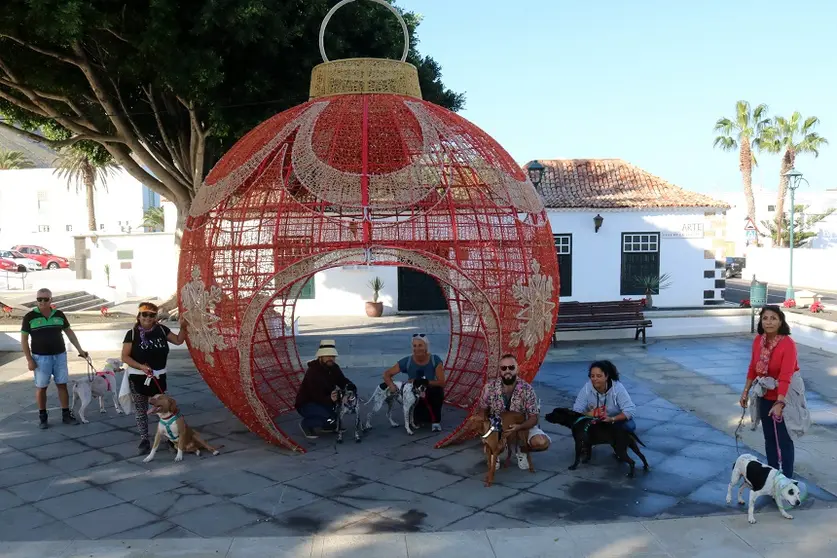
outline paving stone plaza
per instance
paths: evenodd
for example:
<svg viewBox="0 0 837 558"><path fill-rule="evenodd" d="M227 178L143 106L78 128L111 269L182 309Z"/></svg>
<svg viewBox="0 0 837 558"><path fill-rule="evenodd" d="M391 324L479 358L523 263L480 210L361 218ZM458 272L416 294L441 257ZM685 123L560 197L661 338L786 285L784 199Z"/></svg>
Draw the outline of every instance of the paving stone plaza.
<svg viewBox="0 0 837 558"><path fill-rule="evenodd" d="M534 455L535 474L512 467L499 471L492 488L483 487L484 459L477 441L441 449L432 448L440 436L423 429L411 437L401 428L390 428L381 411L359 445L349 434L342 445L329 436L310 441L302 437L295 414L279 418L280 425L307 448L307 454L295 454L264 444L226 410L198 376L186 351L171 352L169 388L187 419L212 445L223 446L220 456L186 456L182 463L173 463L174 454L162 450L150 464L135 455L137 443L133 416L88 412L89 425L60 425L54 388L50 390L51 428L41 432L24 361L20 355L5 354L0 371L3 417L0 426L0 541L100 540L391 534L552 527L671 518L743 516L743 510L724 504L731 465L737 455L734 431L741 413L735 402L743 385L751 340L748 335L727 337L651 340L647 346L629 341L563 343L551 350L534 384L545 414L555 406L569 406L586 378L587 365L597 358L613 359L638 409L635 422L652 470L629 479L604 447L595 449L592 462L568 472L573 459L573 445L566 428L540 422L554 442L548 452ZM384 370L407 352L411 331L428 331L435 347L446 347L445 318L434 316L364 326L334 323L301 324L300 355L313 355L320 337L335 337L344 371L367 398ZM817 425L797 446L797 475L806 480L811 496L805 507L820 511L834 507L837 477L834 473L837 373L834 355L800 346L800 359ZM746 419L740 449L761 455L760 431L751 432ZM449 430L462 422L463 411L446 408L443 423ZM759 515L780 517L773 503L762 498ZM83 375L83 361L71 358L73 376ZM96 363L114 355L95 353Z"/></svg>

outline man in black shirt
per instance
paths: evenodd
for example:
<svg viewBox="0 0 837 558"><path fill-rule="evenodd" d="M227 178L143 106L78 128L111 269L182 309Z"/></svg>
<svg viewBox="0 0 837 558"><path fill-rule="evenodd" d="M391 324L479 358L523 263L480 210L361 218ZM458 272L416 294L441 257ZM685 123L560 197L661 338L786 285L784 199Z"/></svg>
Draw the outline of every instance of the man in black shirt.
<svg viewBox="0 0 837 558"><path fill-rule="evenodd" d="M24 316L21 331L21 346L27 361L29 370L33 371L36 390L36 400L39 409L40 429L48 428L46 404L46 393L51 377L54 378L62 410L62 421L66 424L77 423L69 408L69 399L67 385L69 378L66 349L62 333L65 333L82 358L88 358L88 353L83 351L75 334L70 328L70 324L64 313L51 307L52 292L48 289L40 289L37 293L37 307Z"/></svg>

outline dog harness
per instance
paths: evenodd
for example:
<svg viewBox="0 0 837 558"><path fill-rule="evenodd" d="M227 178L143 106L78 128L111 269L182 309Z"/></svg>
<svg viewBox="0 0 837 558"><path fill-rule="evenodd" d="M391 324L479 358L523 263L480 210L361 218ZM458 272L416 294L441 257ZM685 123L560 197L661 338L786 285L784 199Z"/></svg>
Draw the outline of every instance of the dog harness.
<svg viewBox="0 0 837 558"><path fill-rule="evenodd" d="M165 427L168 439L173 442L177 441L179 437L175 435L171 428L171 427L176 421L176 420L182 416L180 412L166 419L159 417L159 423Z"/></svg>
<svg viewBox="0 0 837 558"><path fill-rule="evenodd" d="M110 380L108 375L110 371L106 371L102 370L104 371L98 371L97 370L96 375L104 378L106 382L108 391L111 391L111 385Z"/></svg>

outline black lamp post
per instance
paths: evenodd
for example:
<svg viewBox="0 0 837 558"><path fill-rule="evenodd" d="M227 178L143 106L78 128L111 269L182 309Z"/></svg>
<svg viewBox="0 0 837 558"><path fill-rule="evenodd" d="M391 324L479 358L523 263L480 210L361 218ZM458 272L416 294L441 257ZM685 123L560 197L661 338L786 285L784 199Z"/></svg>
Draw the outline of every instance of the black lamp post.
<svg viewBox="0 0 837 558"><path fill-rule="evenodd" d="M593 219L595 228L595 232L597 233L601 227L603 223L603 217L599 214L597 214Z"/></svg>
<svg viewBox="0 0 837 558"><path fill-rule="evenodd" d="M528 166L527 170L529 178L532 183L535 187L537 191L540 191L540 185L544 174L545 166L540 163L537 160L533 160Z"/></svg>

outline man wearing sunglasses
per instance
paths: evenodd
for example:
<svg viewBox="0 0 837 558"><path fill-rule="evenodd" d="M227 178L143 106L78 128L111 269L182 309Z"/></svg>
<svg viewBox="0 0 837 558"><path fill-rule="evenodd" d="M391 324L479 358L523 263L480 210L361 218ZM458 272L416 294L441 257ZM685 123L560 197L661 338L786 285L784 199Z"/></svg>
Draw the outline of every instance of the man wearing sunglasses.
<svg viewBox="0 0 837 558"><path fill-rule="evenodd" d="M63 334L65 334L82 358L88 358L88 353L83 350L64 313L51 307L52 294L49 289L40 289L36 295L37 306L23 317L21 332L21 347L27 361L28 369L34 373L34 381L36 388L36 400L39 410L39 428L44 429L48 428L48 417L46 408L47 390L51 378L54 379L62 410L62 422L66 424L78 424L69 407L69 398L67 386L69 376L66 349Z"/></svg>
<svg viewBox="0 0 837 558"><path fill-rule="evenodd" d="M522 413L525 418L525 422L511 427L509 431L522 430L529 430L528 441L531 451L535 452L547 450L551 441L549 437L538 425L540 407L534 390L530 384L518 378L519 367L515 356L511 354L506 354L501 357L499 364L499 377L489 381L485 386L481 394L479 408L485 418L498 417L504 412L508 411ZM528 456L524 453L518 451L517 458L519 469L528 470L529 466Z"/></svg>

